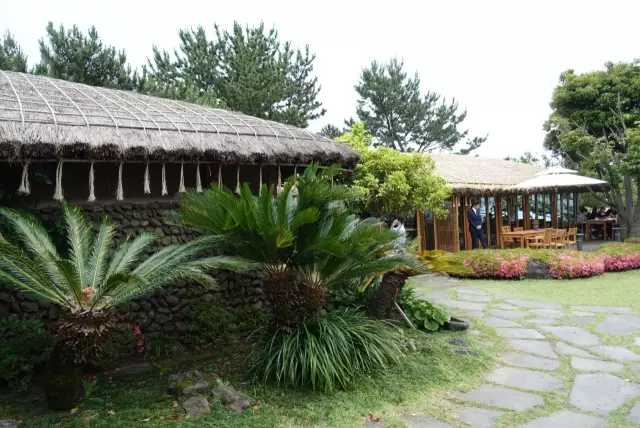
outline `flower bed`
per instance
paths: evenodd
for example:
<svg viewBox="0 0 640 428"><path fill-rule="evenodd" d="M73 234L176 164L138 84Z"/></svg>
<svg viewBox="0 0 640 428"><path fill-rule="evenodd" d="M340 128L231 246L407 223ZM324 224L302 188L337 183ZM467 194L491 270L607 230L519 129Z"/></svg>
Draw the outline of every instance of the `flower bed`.
<svg viewBox="0 0 640 428"><path fill-rule="evenodd" d="M527 277L538 278L533 271L535 267L539 276L539 266L545 267L545 274L548 278L559 279L585 278L599 275L605 272L618 272L633 269L640 269L640 244L626 242L606 244L596 251L590 252L581 252L570 250L542 250L520 249L463 251L456 253L432 252L423 254L422 258L429 269L438 272L446 273L454 277L497 279L521 279Z"/></svg>

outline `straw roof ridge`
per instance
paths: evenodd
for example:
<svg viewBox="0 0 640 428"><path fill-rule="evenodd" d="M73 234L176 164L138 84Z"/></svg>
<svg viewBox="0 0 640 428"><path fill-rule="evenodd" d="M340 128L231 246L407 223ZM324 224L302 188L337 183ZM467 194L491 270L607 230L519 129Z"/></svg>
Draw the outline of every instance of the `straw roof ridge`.
<svg viewBox="0 0 640 428"><path fill-rule="evenodd" d="M0 70L0 159L47 159L59 157L85 159L149 159L164 160L191 159L246 163L302 163L317 162L323 164L338 163L351 168L358 160L358 154L347 146L303 129L222 109L145 95L129 91L103 88L36 75Z"/></svg>

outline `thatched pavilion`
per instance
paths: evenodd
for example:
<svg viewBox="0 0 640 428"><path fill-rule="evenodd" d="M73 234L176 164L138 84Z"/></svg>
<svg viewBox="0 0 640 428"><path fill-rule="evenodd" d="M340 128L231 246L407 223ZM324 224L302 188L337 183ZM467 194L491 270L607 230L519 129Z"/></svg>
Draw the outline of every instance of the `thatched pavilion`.
<svg viewBox="0 0 640 428"><path fill-rule="evenodd" d="M449 210L447 218L435 218L428 213L418 212L417 217L417 229L421 250L439 249L449 251L458 251L462 249L471 249L471 238L468 225L467 214L474 199L480 202L482 215L485 219L484 230L490 247L498 247L503 227L531 229L544 228L567 228L577 225L578 194L585 192L608 191L609 185L604 181L577 175L575 171L559 168L543 169L533 165L510 161L449 154L432 154L437 171L447 182L452 190L452 196L448 203Z"/></svg>
<svg viewBox="0 0 640 428"><path fill-rule="evenodd" d="M357 155L345 146L298 128L229 111L124 91L89 86L30 74L0 71L0 181L5 197L14 190L27 202L42 204L52 200L89 201L149 200L171 198L189 188L199 190L213 182L234 189L242 182L250 182L255 189L261 182L274 184L311 162L327 165L336 163L348 169L357 161Z"/></svg>

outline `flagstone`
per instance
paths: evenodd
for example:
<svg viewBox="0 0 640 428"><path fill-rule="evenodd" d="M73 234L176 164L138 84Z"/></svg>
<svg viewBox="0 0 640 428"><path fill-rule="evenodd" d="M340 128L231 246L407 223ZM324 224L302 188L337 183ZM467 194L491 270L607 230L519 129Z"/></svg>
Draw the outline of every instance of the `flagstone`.
<svg viewBox="0 0 640 428"><path fill-rule="evenodd" d="M632 314L623 314L619 315L610 315L605 318L606 319L596 326L596 331L603 334L619 336L632 334L636 332L640 331L640 317Z"/></svg>
<svg viewBox="0 0 640 428"><path fill-rule="evenodd" d="M618 346L607 346L603 345L591 348L594 352L613 360L625 362L628 361L640 361L640 355L639 355L624 347Z"/></svg>
<svg viewBox="0 0 640 428"><path fill-rule="evenodd" d="M476 402L492 407L517 411L524 411L543 404L543 399L539 395L531 393L519 391L509 388L486 384L466 393L459 394L458 398L465 401Z"/></svg>
<svg viewBox="0 0 640 428"><path fill-rule="evenodd" d="M510 387L543 392L556 390L562 387L561 380L550 374L527 369L510 367L499 367L485 378L490 382Z"/></svg>
<svg viewBox="0 0 640 428"><path fill-rule="evenodd" d="M599 360L591 358L573 357L571 359L571 365L574 369L582 371L605 372L621 372L624 368L623 364L612 362Z"/></svg>
<svg viewBox="0 0 640 428"><path fill-rule="evenodd" d="M457 412L458 419L473 428L491 428L495 426L496 420L505 412L473 407L464 407Z"/></svg>
<svg viewBox="0 0 640 428"><path fill-rule="evenodd" d="M537 331L533 329L519 328L496 328L496 332L501 336L506 338L517 339L546 339L543 335Z"/></svg>
<svg viewBox="0 0 640 428"><path fill-rule="evenodd" d="M557 356L553 350L550 344L546 341L536 340L531 340L513 339L508 341L509 345L514 349L518 351L537 355L542 356L548 358L556 358Z"/></svg>
<svg viewBox="0 0 640 428"><path fill-rule="evenodd" d="M557 359L553 359L545 358L523 353L513 352L509 352L500 356L500 361L509 365L533 369L551 371L556 369L559 367L559 363Z"/></svg>
<svg viewBox="0 0 640 428"><path fill-rule="evenodd" d="M622 379L614 375L602 373L597 373L593 374L581 374L576 376L572 390L570 394L570 403L576 407L589 412L593 412L605 415L614 410L620 407L630 400L640 395L640 385L633 383L626 382Z"/></svg>
<svg viewBox="0 0 640 428"><path fill-rule="evenodd" d="M561 410L551 415L538 418L530 422L520 426L522 428L575 428L603 428L606 426L606 422L603 418L599 417L582 414L566 410Z"/></svg>
<svg viewBox="0 0 640 428"><path fill-rule="evenodd" d="M600 344L600 339L595 335L579 327L565 326L542 326L541 329L552 334L557 337L571 344L579 346L594 346Z"/></svg>

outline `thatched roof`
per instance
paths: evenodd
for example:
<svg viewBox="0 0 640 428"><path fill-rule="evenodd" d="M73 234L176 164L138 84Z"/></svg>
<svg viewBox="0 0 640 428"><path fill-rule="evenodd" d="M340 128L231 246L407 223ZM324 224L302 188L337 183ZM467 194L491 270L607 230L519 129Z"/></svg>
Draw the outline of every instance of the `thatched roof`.
<svg viewBox="0 0 640 428"><path fill-rule="evenodd" d="M533 165L506 160L481 158L473 156L438 153L434 153L430 155L435 162L436 170L447 182L456 194L522 193L530 193L556 190L570 192L603 191L608 189L608 183L598 180L573 174L575 171L558 168L550 168L546 170ZM558 177L568 173L572 179L563 181L561 186Z"/></svg>
<svg viewBox="0 0 640 428"><path fill-rule="evenodd" d="M142 95L132 92L94 87L41 76L0 70L0 159L34 159L71 158L104 160L109 159L148 159L166 160L191 159L221 161L232 163L300 163L318 162L324 164L338 163L350 167L358 161L358 155L346 146L302 129L225 110L178 101Z"/></svg>

